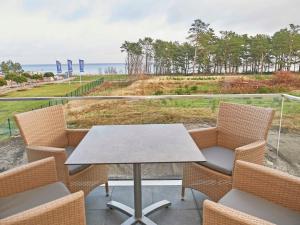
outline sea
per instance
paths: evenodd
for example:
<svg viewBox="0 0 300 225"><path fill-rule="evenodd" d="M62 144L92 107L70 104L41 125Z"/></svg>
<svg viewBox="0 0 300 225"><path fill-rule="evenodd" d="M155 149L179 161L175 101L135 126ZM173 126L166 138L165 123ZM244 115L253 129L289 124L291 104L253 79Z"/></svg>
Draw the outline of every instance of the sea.
<svg viewBox="0 0 300 225"><path fill-rule="evenodd" d="M92 75L99 74L125 74L125 64L123 63L86 63L84 66L84 72L81 74L94 74ZM55 74L57 73L56 64L26 64L22 65L22 67L25 72L33 72L39 73L52 72ZM73 74L80 74L79 68L79 64L73 64ZM62 73L67 73L67 64L62 64Z"/></svg>

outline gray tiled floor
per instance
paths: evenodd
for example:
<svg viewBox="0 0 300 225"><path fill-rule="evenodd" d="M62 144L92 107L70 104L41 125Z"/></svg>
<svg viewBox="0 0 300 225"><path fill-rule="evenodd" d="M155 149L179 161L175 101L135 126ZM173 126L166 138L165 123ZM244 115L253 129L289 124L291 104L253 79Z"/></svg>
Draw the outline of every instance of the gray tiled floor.
<svg viewBox="0 0 300 225"><path fill-rule="evenodd" d="M159 225L201 225L202 204L205 198L205 196L198 192L186 188L186 196L185 201L181 201L180 195L181 191L181 186L143 186L143 206L145 207L157 201L165 199L171 201L172 205L171 207L157 211L148 217ZM88 225L119 225L127 219L128 217L115 210L111 210L106 207L106 203L112 199L133 207L133 186L116 186L110 188L110 197L105 197L104 187L99 187L87 196L86 201L86 212Z"/></svg>

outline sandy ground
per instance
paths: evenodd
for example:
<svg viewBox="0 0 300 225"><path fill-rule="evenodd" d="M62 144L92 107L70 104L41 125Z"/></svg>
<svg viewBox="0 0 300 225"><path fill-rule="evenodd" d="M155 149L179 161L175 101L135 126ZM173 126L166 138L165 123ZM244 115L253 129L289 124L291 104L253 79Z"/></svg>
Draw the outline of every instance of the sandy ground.
<svg viewBox="0 0 300 225"><path fill-rule="evenodd" d="M281 140L280 144L281 144L278 158L275 147L277 143L277 130L270 130L268 149L266 153L266 165L297 176L300 176L300 134L282 134ZM24 143L20 137L15 137L8 140L0 142L0 171L4 171L27 162ZM152 165L143 165L143 175L144 179L177 179L181 177L182 171L182 165L178 164L152 164ZM129 165L114 165L110 167L110 177L118 179L130 179L132 176L132 167ZM185 125L188 129L192 129L202 127L208 127L208 124L187 124Z"/></svg>

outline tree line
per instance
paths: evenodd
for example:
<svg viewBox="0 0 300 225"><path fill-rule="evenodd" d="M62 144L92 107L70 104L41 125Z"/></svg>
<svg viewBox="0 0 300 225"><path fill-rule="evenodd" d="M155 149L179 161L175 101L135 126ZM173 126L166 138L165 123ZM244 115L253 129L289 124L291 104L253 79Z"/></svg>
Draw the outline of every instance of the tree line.
<svg viewBox="0 0 300 225"><path fill-rule="evenodd" d="M122 45L120 50L126 54L126 69L128 74L208 74L234 74L241 73L248 74L271 73L277 71L289 71L300 72L300 26L292 24L285 28L279 30L272 35L258 34L253 36L246 34L241 34L231 31L221 31L217 34L213 28L208 24L197 18L191 25L188 31L187 41L183 43L168 41L146 37L135 42L125 41Z"/></svg>

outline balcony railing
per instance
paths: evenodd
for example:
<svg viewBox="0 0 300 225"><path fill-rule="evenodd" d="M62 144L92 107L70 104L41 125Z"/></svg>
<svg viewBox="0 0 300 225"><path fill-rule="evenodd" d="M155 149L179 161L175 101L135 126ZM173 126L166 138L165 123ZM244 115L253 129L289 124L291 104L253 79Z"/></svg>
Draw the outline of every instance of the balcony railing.
<svg viewBox="0 0 300 225"><path fill-rule="evenodd" d="M283 94L222 94L218 95L202 94L200 95L171 95L149 96L92 96L38 97L8 98L0 98L0 140L13 138L19 135L18 131L13 118L14 113L32 110L43 107L59 104L64 104L66 111L66 119L69 127L74 128L89 128L94 125L115 124L138 124L161 123L182 123L189 129L203 127L214 126L216 122L218 107L220 101L232 102L272 108L276 111L275 117L269 134L268 143L268 150L266 156L266 164L271 167L276 168L300 177L300 97ZM150 179L175 179L181 177L181 167L177 165L168 165L153 165L151 169L144 167L144 177ZM111 168L111 178L123 179L131 177L131 167L124 165ZM156 169L159 169L159 174Z"/></svg>

